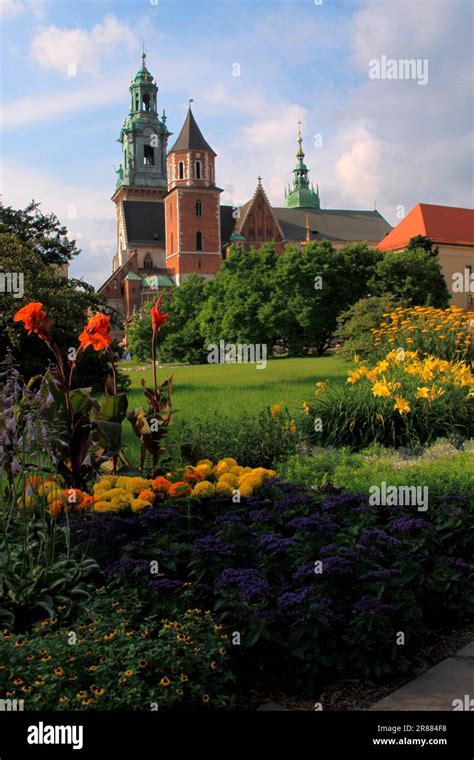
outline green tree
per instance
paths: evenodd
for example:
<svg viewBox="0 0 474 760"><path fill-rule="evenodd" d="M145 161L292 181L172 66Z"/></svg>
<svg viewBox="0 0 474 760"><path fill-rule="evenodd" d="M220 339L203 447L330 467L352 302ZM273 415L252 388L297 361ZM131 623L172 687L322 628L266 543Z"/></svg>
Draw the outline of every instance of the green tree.
<svg viewBox="0 0 474 760"><path fill-rule="evenodd" d="M62 225L54 214L43 214L40 210L40 204L32 201L22 210L17 210L9 206L0 208L0 233L12 233L22 242L29 245L30 249L35 252L44 263L58 265L63 265L69 263L73 257L77 256L80 252L74 240L70 240L67 234L67 229Z"/></svg>
<svg viewBox="0 0 474 760"><path fill-rule="evenodd" d="M271 347L276 336L273 330L269 303L274 292L273 275L278 258L273 244L265 244L260 248L247 251L232 250L228 258L224 261L221 269L211 283L208 292L208 296L199 317L199 321L206 345L210 343L218 343L221 339L233 343L265 343Z"/></svg>
<svg viewBox="0 0 474 760"><path fill-rule="evenodd" d="M271 318L274 330L291 355L299 355L314 351L321 355L328 347L330 339L336 328L338 315L355 301L367 294L367 282L374 269L376 254L364 243L347 245L336 252L329 241L308 243L301 251L290 246L278 257L273 277L274 287L270 305Z"/></svg>
<svg viewBox="0 0 474 760"><path fill-rule="evenodd" d="M377 261L374 274L370 282L371 293L375 295L390 293L404 302L407 306L428 305L443 309L448 307L450 296L440 265L436 252L432 250L428 251L425 247L409 248L400 252L388 251L383 253Z"/></svg>
<svg viewBox="0 0 474 760"><path fill-rule="evenodd" d="M205 363L207 354L206 343L201 332L199 318L204 305L207 300L210 284L206 279L195 274L190 274L179 287L174 289L168 305L163 302L163 310L169 312L169 316L160 334L160 339L158 343L158 355L161 361L181 361L193 364Z"/></svg>

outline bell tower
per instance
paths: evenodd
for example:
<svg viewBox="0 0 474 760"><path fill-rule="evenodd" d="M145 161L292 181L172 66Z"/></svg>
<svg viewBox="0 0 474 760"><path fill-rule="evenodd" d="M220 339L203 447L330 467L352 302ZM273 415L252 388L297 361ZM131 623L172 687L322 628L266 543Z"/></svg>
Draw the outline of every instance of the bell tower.
<svg viewBox="0 0 474 760"><path fill-rule="evenodd" d="M166 165L167 140L170 134L167 129L165 111L160 119L157 112L157 103L158 87L146 66L146 54L143 50L141 67L130 84L130 111L123 123L118 140L122 146L122 162L117 170L117 189L122 186L135 186L161 188L165 193L167 188Z"/></svg>
<svg viewBox="0 0 474 760"><path fill-rule="evenodd" d="M166 267L172 275L175 282L178 286L185 276L191 273L211 277L219 271L221 260L220 197L222 190L215 185L215 162L216 154L203 137L192 112L190 100L188 112L179 136L167 157L168 191L165 201L166 237Z"/></svg>

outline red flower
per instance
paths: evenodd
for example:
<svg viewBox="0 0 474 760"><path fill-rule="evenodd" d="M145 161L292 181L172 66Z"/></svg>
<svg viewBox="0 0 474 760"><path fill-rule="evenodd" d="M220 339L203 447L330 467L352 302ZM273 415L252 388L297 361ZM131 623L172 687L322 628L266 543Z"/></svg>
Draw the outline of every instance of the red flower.
<svg viewBox="0 0 474 760"><path fill-rule="evenodd" d="M31 302L17 311L13 318L13 322L23 322L26 330L28 330L28 336L32 333L36 333L41 337L48 336L50 328L50 322L46 320L46 313L43 309L43 304L39 302Z"/></svg>
<svg viewBox="0 0 474 760"><path fill-rule="evenodd" d="M111 333L111 325L109 317L101 313L96 313L89 321L79 337L81 347L84 351L89 345L93 347L96 352L109 347L112 341Z"/></svg>
<svg viewBox="0 0 474 760"><path fill-rule="evenodd" d="M157 333L165 322L168 316L168 313L161 313L159 309L160 309L162 298L161 296L151 310L152 322L152 328L154 333Z"/></svg>
<svg viewBox="0 0 474 760"><path fill-rule="evenodd" d="M190 496L192 492L190 485L185 482L181 481L175 483L170 486L169 493L170 498L185 498Z"/></svg>

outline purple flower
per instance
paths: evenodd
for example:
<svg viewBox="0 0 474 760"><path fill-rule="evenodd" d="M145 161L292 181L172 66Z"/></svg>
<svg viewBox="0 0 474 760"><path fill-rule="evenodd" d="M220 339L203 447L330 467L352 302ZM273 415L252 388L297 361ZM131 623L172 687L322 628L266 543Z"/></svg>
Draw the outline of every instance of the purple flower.
<svg viewBox="0 0 474 760"><path fill-rule="evenodd" d="M248 512L248 515L251 521L256 523L261 522L268 522L272 520L272 517L268 509L255 509Z"/></svg>
<svg viewBox="0 0 474 760"><path fill-rule="evenodd" d="M215 519L215 522L220 524L225 523L243 523L243 517L235 513L228 512L222 515L218 515Z"/></svg>
<svg viewBox="0 0 474 760"><path fill-rule="evenodd" d="M414 530L425 528L429 529L434 527L431 523L421 518L416 518L408 516L403 516L394 521L392 525L392 530L400 532L406 534L410 533Z"/></svg>
<svg viewBox="0 0 474 760"><path fill-rule="evenodd" d="M392 547L400 544L401 541L389 535L386 531L375 528L366 528L361 533L359 539L359 546L362 548L367 548L369 549L375 545L382 547Z"/></svg>
<svg viewBox="0 0 474 760"><path fill-rule="evenodd" d="M322 562L322 569L323 575L354 575L353 570L349 563L348 559L340 557L334 556L325 558Z"/></svg>
<svg viewBox="0 0 474 760"><path fill-rule="evenodd" d="M362 613L368 611L372 611L383 614L390 614L396 611L395 605L382 602L378 599L369 595L366 595L357 601L354 605L354 611Z"/></svg>
<svg viewBox="0 0 474 760"><path fill-rule="evenodd" d="M218 537L210 536L211 535L198 539L190 545L189 550L191 555L196 556L202 555L217 556L223 557L224 556L231 556L234 550L234 546L225 542L225 541Z"/></svg>
<svg viewBox="0 0 474 760"><path fill-rule="evenodd" d="M354 508L367 505L367 498L364 494L356 493L355 494L349 493L344 493L331 496L322 502L321 507L324 510L343 508L341 509L354 509Z"/></svg>
<svg viewBox="0 0 474 760"><path fill-rule="evenodd" d="M270 589L269 585L262 575L257 569L249 568L228 568L221 572L216 582L216 589L223 589L229 587L236 587L240 593L242 599L246 602L260 601L270 594Z"/></svg>
<svg viewBox="0 0 474 760"><path fill-rule="evenodd" d="M340 526L335 523L326 516L313 514L308 516L298 517L292 519L287 523L287 527L296 530L305 530L317 532L325 538L329 539L333 537L336 532L340 530Z"/></svg>
<svg viewBox="0 0 474 760"><path fill-rule="evenodd" d="M360 577L360 581L373 580L389 580L395 577L402 577L402 572L398 569L391 569L383 568L379 570L370 570Z"/></svg>
<svg viewBox="0 0 474 760"><path fill-rule="evenodd" d="M286 553L295 543L293 539L285 538L278 534L268 534L261 537L260 542L260 547L263 552L272 556Z"/></svg>
<svg viewBox="0 0 474 760"><path fill-rule="evenodd" d="M313 588L309 586L305 586L295 591L286 592L277 598L277 605L280 610L285 613L294 613L313 591Z"/></svg>

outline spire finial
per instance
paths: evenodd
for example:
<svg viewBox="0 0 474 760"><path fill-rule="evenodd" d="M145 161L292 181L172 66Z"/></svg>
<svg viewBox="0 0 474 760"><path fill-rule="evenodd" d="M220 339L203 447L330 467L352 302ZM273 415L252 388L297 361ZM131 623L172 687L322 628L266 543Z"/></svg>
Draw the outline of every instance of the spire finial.
<svg viewBox="0 0 474 760"><path fill-rule="evenodd" d="M192 110L192 104L194 101L194 99L190 98L189 101L189 109Z"/></svg>
<svg viewBox="0 0 474 760"><path fill-rule="evenodd" d="M261 185L262 179L263 178L259 175L257 178L258 185Z"/></svg>
<svg viewBox="0 0 474 760"><path fill-rule="evenodd" d="M297 158L300 159L304 158L304 153L302 147L301 123L301 119L298 119L298 136L297 141L298 143Z"/></svg>
<svg viewBox="0 0 474 760"><path fill-rule="evenodd" d="M145 45L143 41L142 46L142 52L141 56L142 60L142 67L146 66L145 65L146 54L145 51Z"/></svg>

